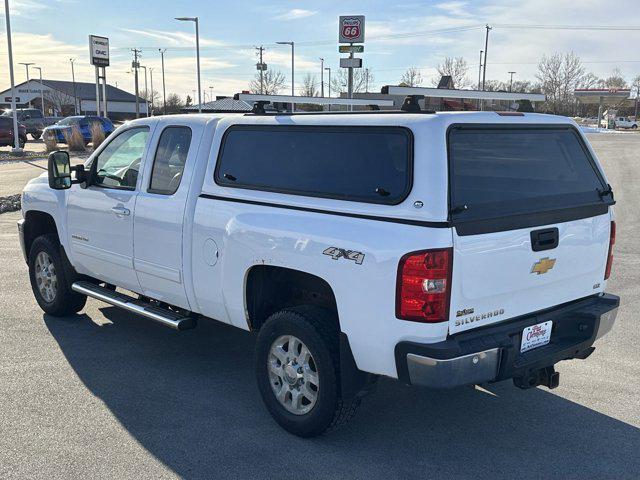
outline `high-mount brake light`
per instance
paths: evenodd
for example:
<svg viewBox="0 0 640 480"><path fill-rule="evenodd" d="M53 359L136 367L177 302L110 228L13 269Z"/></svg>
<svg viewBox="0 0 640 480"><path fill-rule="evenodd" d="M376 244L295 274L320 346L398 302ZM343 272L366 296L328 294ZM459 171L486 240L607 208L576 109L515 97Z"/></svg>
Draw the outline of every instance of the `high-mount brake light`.
<svg viewBox="0 0 640 480"><path fill-rule="evenodd" d="M428 250L413 252L402 257L398 267L396 299L396 315L398 319L429 323L448 321L450 300L453 251L451 247L443 249Z"/></svg>
<svg viewBox="0 0 640 480"><path fill-rule="evenodd" d="M616 225L615 221L611 221L610 235L610 239L606 266L604 279L606 280L610 277L613 260L613 249L615 244L616 232Z"/></svg>

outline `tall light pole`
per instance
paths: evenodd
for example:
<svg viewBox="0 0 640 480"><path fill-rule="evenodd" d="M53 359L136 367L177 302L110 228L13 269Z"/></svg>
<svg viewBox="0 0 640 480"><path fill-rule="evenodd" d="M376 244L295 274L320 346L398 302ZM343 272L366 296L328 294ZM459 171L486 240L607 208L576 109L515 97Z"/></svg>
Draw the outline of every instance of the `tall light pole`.
<svg viewBox="0 0 640 480"><path fill-rule="evenodd" d="M509 92L512 92L513 79L513 75L517 72L513 71L509 71L508 73L510 74L510 83Z"/></svg>
<svg viewBox="0 0 640 480"><path fill-rule="evenodd" d="M145 97L147 108L147 117L149 117L149 112L148 93L147 73L147 67L142 65L140 65L140 68L143 68L145 73L144 77L145 79Z"/></svg>
<svg viewBox="0 0 640 480"><path fill-rule="evenodd" d="M330 99L331 97L331 68L329 67L325 67L324 70L328 71L328 95Z"/></svg>
<svg viewBox="0 0 640 480"><path fill-rule="evenodd" d="M8 55L10 76L11 92L11 106L13 114L14 149L13 147L12 153L17 154L22 154L22 148L20 148L19 139L18 121L17 119L16 102L14 76L13 61L11 34L9 6L9 1L5 0L5 7L6 29L7 37Z"/></svg>
<svg viewBox="0 0 640 480"><path fill-rule="evenodd" d="M77 95L75 79L74 66L75 59L74 58L70 58L72 77L73 88L74 100L74 114L78 116L78 106Z"/></svg>
<svg viewBox="0 0 640 480"><path fill-rule="evenodd" d="M43 117L45 116L44 103L44 86L42 82L42 68L40 67L35 66L34 68L38 70L39 72L39 76L41 95L41 110Z"/></svg>
<svg viewBox="0 0 640 480"><path fill-rule="evenodd" d="M321 62L321 91L320 96L323 97L324 97L324 58L319 58L319 59Z"/></svg>
<svg viewBox="0 0 640 480"><path fill-rule="evenodd" d="M195 23L196 39L197 68L197 74L198 96L198 112L201 113L202 111L201 107L202 103L201 94L200 64L199 39L199 22L198 17L177 17L174 19L181 21L192 21Z"/></svg>
<svg viewBox="0 0 640 480"><path fill-rule="evenodd" d="M295 86L294 67L295 63L294 62L295 55L294 50L294 42L292 41L288 42L284 41L285 42L276 42L277 44L284 45L291 45L291 95L295 97ZM295 107L295 103L291 103L291 111L293 112Z"/></svg>
<svg viewBox="0 0 640 480"><path fill-rule="evenodd" d="M29 88L29 84L30 80L29 71L29 66L34 64L33 62L29 62L25 63L23 62L18 63L21 65L24 65L26 69L26 75L27 89L28 92ZM29 109L31 106L31 101L29 101L28 103Z"/></svg>
<svg viewBox="0 0 640 480"><path fill-rule="evenodd" d="M164 58L164 53L166 52L166 48L164 49L159 49L159 51L161 55L162 75L163 95L163 114L165 115L167 114L166 103L166 96L165 79Z"/></svg>
<svg viewBox="0 0 640 480"><path fill-rule="evenodd" d="M210 101L213 101L213 86L209 86L209 92L210 90L209 95Z"/></svg>
<svg viewBox="0 0 640 480"><path fill-rule="evenodd" d="M483 63L483 50L480 50L480 60L479 65L478 80L478 84L477 89L480 90L481 88L481 78Z"/></svg>
<svg viewBox="0 0 640 480"><path fill-rule="evenodd" d="M151 116L153 116L154 104L154 98L153 79L153 72L154 68L150 67L149 70L150 75L151 95L151 113L150 111Z"/></svg>

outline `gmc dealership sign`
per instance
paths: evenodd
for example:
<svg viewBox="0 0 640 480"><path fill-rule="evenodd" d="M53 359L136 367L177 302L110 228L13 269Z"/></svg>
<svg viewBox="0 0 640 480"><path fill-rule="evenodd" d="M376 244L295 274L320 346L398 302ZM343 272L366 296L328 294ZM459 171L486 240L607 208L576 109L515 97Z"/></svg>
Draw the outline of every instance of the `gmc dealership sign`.
<svg viewBox="0 0 640 480"><path fill-rule="evenodd" d="M100 67L104 67L109 66L109 38L91 35L89 36L90 50L90 56L92 65Z"/></svg>

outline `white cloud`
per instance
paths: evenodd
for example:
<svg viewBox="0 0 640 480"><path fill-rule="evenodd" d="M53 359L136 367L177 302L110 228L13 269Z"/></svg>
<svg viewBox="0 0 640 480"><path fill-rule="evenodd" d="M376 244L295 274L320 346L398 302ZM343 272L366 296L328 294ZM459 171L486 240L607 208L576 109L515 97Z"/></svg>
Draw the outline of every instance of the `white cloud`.
<svg viewBox="0 0 640 480"><path fill-rule="evenodd" d="M441 3L435 5L435 7L451 15L458 16L471 16L470 9L468 6L468 2L462 1L450 1Z"/></svg>
<svg viewBox="0 0 640 480"><path fill-rule="evenodd" d="M195 46L195 32L177 31L171 31L151 29L143 29L145 30L121 28L122 31L130 33L134 35L163 41L163 45L170 46ZM200 46L225 46L224 42L200 36L199 40Z"/></svg>
<svg viewBox="0 0 640 480"><path fill-rule="evenodd" d="M293 9L273 18L280 20L284 20L288 21L291 20L295 20L312 16L317 14L319 12L310 10L300 9Z"/></svg>

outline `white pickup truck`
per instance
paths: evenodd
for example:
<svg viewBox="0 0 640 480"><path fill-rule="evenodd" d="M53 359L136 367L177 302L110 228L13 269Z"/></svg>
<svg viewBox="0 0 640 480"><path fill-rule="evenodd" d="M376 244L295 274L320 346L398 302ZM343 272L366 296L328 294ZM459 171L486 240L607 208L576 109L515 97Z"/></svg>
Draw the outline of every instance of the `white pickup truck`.
<svg viewBox="0 0 640 480"><path fill-rule="evenodd" d="M613 327L619 298L605 292L614 242L613 193L593 151L573 121L563 117L507 112L428 113L399 112L185 115L144 118L120 126L83 166L70 167L67 152L51 153L48 174L32 181L24 188L19 232L35 297L43 310L54 317L81 311L88 295L182 331L210 318L256 333L255 370L259 390L270 413L281 426L299 436L316 436L346 421L380 375L417 385L446 388L512 379L517 387L558 386L559 376L553 365L563 360L589 357L595 342Z"/></svg>

